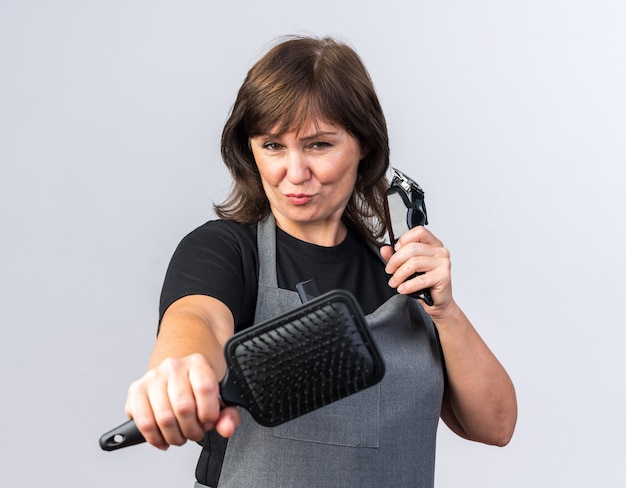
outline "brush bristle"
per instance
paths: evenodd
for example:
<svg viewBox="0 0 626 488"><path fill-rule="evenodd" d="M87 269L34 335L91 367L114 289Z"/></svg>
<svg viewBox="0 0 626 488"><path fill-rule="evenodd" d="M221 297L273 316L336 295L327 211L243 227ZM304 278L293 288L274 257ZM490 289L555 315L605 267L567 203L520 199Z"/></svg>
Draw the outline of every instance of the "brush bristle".
<svg viewBox="0 0 626 488"><path fill-rule="evenodd" d="M281 423L338 400L369 386L368 379L373 371L373 361L370 352L354 322L354 317L344 303L327 303L313 312L285 323L242 341L234 349L234 373L240 384L242 393L254 416L263 418L267 424Z"/></svg>

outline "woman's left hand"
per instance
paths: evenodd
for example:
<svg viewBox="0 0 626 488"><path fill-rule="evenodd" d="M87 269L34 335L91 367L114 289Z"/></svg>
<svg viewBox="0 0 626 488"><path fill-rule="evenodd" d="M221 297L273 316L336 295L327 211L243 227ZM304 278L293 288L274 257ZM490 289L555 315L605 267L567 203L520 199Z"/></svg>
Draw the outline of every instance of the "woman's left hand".
<svg viewBox="0 0 626 488"><path fill-rule="evenodd" d="M432 316L445 315L447 310L453 303L451 285L451 265L450 254L441 241L434 236L431 232L422 226L418 226L411 229L401 236L395 246L395 253L391 246L383 246L380 251L383 258L387 261L386 272L392 275L388 283L392 288L396 288L400 294L411 294L429 287L434 304L430 306L424 304L426 311Z"/></svg>
<svg viewBox="0 0 626 488"><path fill-rule="evenodd" d="M513 433L517 417L517 405L514 387L507 373L487 346L452 297L450 253L434 235L423 227L415 227L404 234L395 245L395 253L391 246L381 247L381 255L387 262L386 270L391 276L389 285L396 288L400 294L410 294L429 287L434 304L429 306L423 302L423 307L433 320L437 328L446 366L446 385L441 415L445 423L460 436L477 441L502 446L508 443ZM414 277L415 272L423 274Z"/></svg>

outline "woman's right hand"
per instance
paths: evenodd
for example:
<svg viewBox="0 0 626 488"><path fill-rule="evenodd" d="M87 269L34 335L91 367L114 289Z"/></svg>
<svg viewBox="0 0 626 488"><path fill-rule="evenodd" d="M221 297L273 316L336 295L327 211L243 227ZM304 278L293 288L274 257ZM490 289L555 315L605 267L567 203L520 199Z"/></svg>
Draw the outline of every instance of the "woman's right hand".
<svg viewBox="0 0 626 488"><path fill-rule="evenodd" d="M171 445L182 445L188 440L200 441L206 432L215 428L222 437L231 437L240 421L240 414L236 407L222 407L219 394L219 383L212 367L202 354L195 353L181 358L169 358L164 360L156 367L149 370L143 377L130 385L126 405L126 414L133 419L147 442L161 449L166 449Z"/></svg>
<svg viewBox="0 0 626 488"><path fill-rule="evenodd" d="M188 440L200 441L205 432L215 428L222 437L231 437L240 422L240 414L236 407L223 408L219 394L219 381L225 376L226 366L223 354L224 345L234 331L233 315L225 304L214 298L201 295L190 295L176 301L168 307L162 319L156 343L152 353L148 372L130 386L126 404L126 415L133 419L147 442L161 449L166 449L170 445L182 445Z"/></svg>

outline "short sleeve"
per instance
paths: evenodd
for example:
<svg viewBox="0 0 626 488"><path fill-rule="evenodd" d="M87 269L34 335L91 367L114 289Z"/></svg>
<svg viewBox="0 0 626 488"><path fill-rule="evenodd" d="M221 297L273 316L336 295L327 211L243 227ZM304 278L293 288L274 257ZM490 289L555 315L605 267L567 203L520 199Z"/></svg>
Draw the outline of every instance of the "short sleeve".
<svg viewBox="0 0 626 488"><path fill-rule="evenodd" d="M168 267L161 292L159 312L159 323L168 307L177 300L183 297L196 294L214 297L224 303L232 311L237 331L253 323L255 309L258 278L258 254L256 242L256 227L216 219L206 223L185 236L175 250Z"/></svg>

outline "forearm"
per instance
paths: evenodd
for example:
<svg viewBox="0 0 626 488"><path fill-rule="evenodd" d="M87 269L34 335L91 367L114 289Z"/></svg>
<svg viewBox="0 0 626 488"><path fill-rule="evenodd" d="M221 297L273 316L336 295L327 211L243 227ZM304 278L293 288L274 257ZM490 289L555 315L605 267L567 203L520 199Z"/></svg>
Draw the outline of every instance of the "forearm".
<svg viewBox="0 0 626 488"><path fill-rule="evenodd" d="M446 364L447 380L442 417L452 429L463 436L476 441L502 446L507 444L512 436L517 418L517 403L514 387L508 374L484 342L462 311L454 304L446 316L434 318L439 334Z"/></svg>
<svg viewBox="0 0 626 488"><path fill-rule="evenodd" d="M164 450L168 445L181 445L189 439L200 440L206 431L216 428L224 438L231 436L239 422L239 415L236 409L222 408L219 396L219 381L223 378L226 369L223 351L223 346L234 330L233 316L228 308L217 300L206 296L194 295L175 301L164 314L159 333L149 364L149 370L129 387L126 405L127 415L135 420L136 425L149 443Z"/></svg>
<svg viewBox="0 0 626 488"><path fill-rule="evenodd" d="M223 352L224 344L232 334L234 328L232 316L227 308L220 302L209 297L192 296L183 298L171 306L164 315L156 342L149 363L149 369L156 367L164 360L170 358L178 358L197 353L202 354L213 368L218 378L222 378L226 369ZM209 315L206 310L212 311Z"/></svg>

